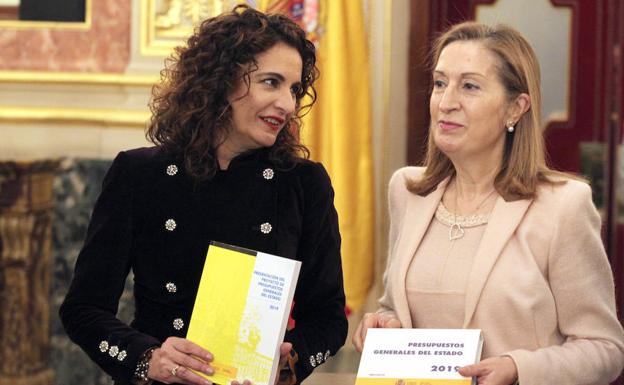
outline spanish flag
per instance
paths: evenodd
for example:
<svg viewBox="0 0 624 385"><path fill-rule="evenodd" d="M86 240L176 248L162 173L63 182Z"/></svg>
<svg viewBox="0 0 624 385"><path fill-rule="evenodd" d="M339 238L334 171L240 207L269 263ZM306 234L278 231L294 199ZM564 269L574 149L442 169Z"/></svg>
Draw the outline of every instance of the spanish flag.
<svg viewBox="0 0 624 385"><path fill-rule="evenodd" d="M339 216L342 239L342 255L348 311L359 309L364 302L373 280L374 246L374 197L372 151L371 106L368 46L361 1L339 0L264 0L259 3L259 9L268 12L281 12L289 15L307 31L310 38L318 47L317 58L321 75L315 86L318 98L310 113L305 117L301 140L310 148L313 158L323 163L331 176L335 192L335 203Z"/></svg>

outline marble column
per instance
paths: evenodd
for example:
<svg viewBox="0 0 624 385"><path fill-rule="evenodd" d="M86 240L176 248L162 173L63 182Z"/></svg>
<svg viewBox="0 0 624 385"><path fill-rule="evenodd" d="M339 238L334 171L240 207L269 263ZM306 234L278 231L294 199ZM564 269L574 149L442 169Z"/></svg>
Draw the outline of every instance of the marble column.
<svg viewBox="0 0 624 385"><path fill-rule="evenodd" d="M28 162L0 162L0 310L0 385L52 385L54 380L50 365L49 296L51 258L50 254L51 234L51 219L53 200L52 190L55 173L59 165L58 160L45 160Z"/></svg>

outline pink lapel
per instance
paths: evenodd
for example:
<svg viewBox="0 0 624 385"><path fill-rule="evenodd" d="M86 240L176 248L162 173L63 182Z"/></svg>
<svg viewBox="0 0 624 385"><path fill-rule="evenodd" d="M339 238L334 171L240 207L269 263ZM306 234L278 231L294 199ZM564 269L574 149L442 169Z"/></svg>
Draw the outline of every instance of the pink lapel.
<svg viewBox="0 0 624 385"><path fill-rule="evenodd" d="M465 316L463 327L467 327L474 314L480 296L490 273L504 247L515 231L522 219L532 200L527 199L510 202L506 202L502 197L498 197L475 257L473 267L469 277L465 298L466 303L465 310Z"/></svg>
<svg viewBox="0 0 624 385"><path fill-rule="evenodd" d="M390 277L392 280L392 294L396 313L403 327L411 327L412 323L406 293L406 274L414 254L424 235L433 217L447 185L449 181L448 177L438 185L437 189L425 197L422 197L411 193L407 200L405 215L394 252L394 262L393 271Z"/></svg>

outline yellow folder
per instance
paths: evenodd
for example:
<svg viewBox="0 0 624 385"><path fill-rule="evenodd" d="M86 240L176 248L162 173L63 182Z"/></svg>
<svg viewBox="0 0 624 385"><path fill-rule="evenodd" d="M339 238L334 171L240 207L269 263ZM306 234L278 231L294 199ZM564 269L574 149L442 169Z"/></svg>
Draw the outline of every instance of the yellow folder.
<svg viewBox="0 0 624 385"><path fill-rule="evenodd" d="M210 365L216 370L214 375L205 377L216 383L224 385L229 384L233 380L249 380L255 385L272 385L277 374L279 355L279 347L283 339L301 263L297 261L230 245L212 242L207 254L188 332L186 338L205 348L213 354L214 360Z"/></svg>

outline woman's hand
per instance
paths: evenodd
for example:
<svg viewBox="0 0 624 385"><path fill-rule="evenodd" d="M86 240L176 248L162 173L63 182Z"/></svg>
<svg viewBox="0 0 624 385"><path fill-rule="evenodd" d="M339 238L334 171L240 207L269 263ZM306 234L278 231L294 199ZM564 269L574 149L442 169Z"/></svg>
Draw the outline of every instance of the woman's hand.
<svg viewBox="0 0 624 385"><path fill-rule="evenodd" d="M292 344L287 342L283 342L280 347L280 359L278 367L277 375L274 384L276 385L280 383L280 374L283 369L288 365L288 357L290 354L292 348ZM292 382L292 378L286 378L291 382Z"/></svg>
<svg viewBox="0 0 624 385"><path fill-rule="evenodd" d="M190 370L190 369L210 375L214 373L208 362L212 361L213 357L211 353L198 345L184 338L172 337L168 337L161 346L152 353L152 357L149 363L148 378L168 384L173 383L179 383L191 385L211 385L214 383L202 377Z"/></svg>
<svg viewBox="0 0 624 385"><path fill-rule="evenodd" d="M480 385L511 385L517 380L518 376L516 365L511 357L507 356L503 356L499 357L494 357L485 359L478 363L473 365L464 366L459 369L459 373L465 377L477 377L477 383Z"/></svg>
<svg viewBox="0 0 624 385"><path fill-rule="evenodd" d="M365 313L353 336L352 341L357 351L361 353L368 328L400 328L401 324L399 320L392 315L379 313Z"/></svg>

